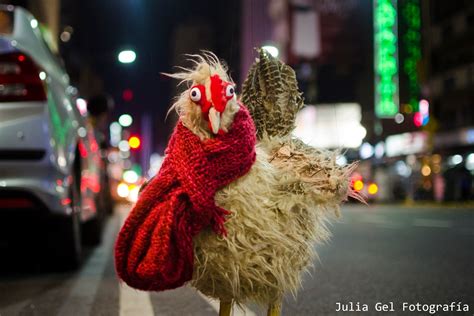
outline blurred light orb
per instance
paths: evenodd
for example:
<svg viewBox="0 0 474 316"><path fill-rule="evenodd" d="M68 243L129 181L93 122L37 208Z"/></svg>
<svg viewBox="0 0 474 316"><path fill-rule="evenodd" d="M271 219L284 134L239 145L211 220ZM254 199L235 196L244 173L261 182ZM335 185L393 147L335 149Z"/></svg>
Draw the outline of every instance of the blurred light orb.
<svg viewBox="0 0 474 316"><path fill-rule="evenodd" d="M122 177L125 182L130 183L135 183L138 181L139 177L137 173L133 170L128 170L124 172Z"/></svg>
<svg viewBox="0 0 474 316"><path fill-rule="evenodd" d="M378 188L377 184L373 183L369 185L368 189L368 193L372 195L374 195L378 192Z"/></svg>
<svg viewBox="0 0 474 316"><path fill-rule="evenodd" d="M76 107L77 107L79 111L82 116L86 116L87 112L87 101L85 99L81 98L77 98L76 101Z"/></svg>
<svg viewBox="0 0 474 316"><path fill-rule="evenodd" d="M366 159L371 158L374 154L374 147L370 144L366 142L362 144L360 148L359 153L361 159Z"/></svg>
<svg viewBox="0 0 474 316"><path fill-rule="evenodd" d="M135 149L139 148L141 144L141 143L140 139L136 136L132 136L132 138L131 136L128 142L130 147L130 148Z"/></svg>
<svg viewBox="0 0 474 316"><path fill-rule="evenodd" d="M136 59L136 53L132 50L124 50L119 53L118 58L119 62L124 63L133 63Z"/></svg>
<svg viewBox="0 0 474 316"><path fill-rule="evenodd" d="M63 31L60 36L60 40L65 43L70 41L71 37L71 33L66 31Z"/></svg>
<svg viewBox="0 0 474 316"><path fill-rule="evenodd" d="M110 124L109 128L112 134L113 133L121 133L122 129L121 125L119 123L115 122L114 122Z"/></svg>
<svg viewBox="0 0 474 316"><path fill-rule="evenodd" d="M119 153L119 157L122 159L127 159L131 156L130 151L120 151ZM125 162L128 162L128 160L125 160Z"/></svg>
<svg viewBox="0 0 474 316"><path fill-rule="evenodd" d="M344 166L346 165L348 161L346 157L347 156L342 155L338 155L340 156L337 156L336 160L336 164L340 166Z"/></svg>
<svg viewBox="0 0 474 316"><path fill-rule="evenodd" d="M404 122L404 115L402 113L398 113L396 114L394 119L397 124L400 124Z"/></svg>
<svg viewBox="0 0 474 316"><path fill-rule="evenodd" d="M463 157L461 155L457 154L457 155L452 156L449 162L449 164L453 166L456 165L457 165L463 162Z"/></svg>
<svg viewBox="0 0 474 316"><path fill-rule="evenodd" d="M375 157L378 159L380 159L384 156L385 152L385 143L382 141L375 145L374 151L375 153Z"/></svg>
<svg viewBox="0 0 474 316"><path fill-rule="evenodd" d="M434 164L439 164L441 161L441 155L437 154L435 154L432 156L432 160Z"/></svg>
<svg viewBox="0 0 474 316"><path fill-rule="evenodd" d="M272 56L276 58L279 56L279 49L276 47L272 45L266 45L261 48L263 49L269 53Z"/></svg>
<svg viewBox="0 0 474 316"><path fill-rule="evenodd" d="M130 146L128 141L124 140L123 140L119 142L118 145L119 150L123 152L128 152L130 150Z"/></svg>
<svg viewBox="0 0 474 316"><path fill-rule="evenodd" d="M428 115L429 113L429 102L427 100L423 99L419 101L419 112L423 115Z"/></svg>
<svg viewBox="0 0 474 316"><path fill-rule="evenodd" d="M136 203L138 199L140 188L139 186L135 185L130 185L129 190L128 201L133 202L131 203Z"/></svg>
<svg viewBox="0 0 474 316"><path fill-rule="evenodd" d="M426 177L430 175L431 173L431 169L428 165L424 165L421 170L422 175Z"/></svg>
<svg viewBox="0 0 474 316"><path fill-rule="evenodd" d="M130 191L128 185L124 183L120 183L117 187L117 192L118 196L124 198L128 197Z"/></svg>
<svg viewBox="0 0 474 316"><path fill-rule="evenodd" d="M147 173L150 178L156 175L159 170L161 166L163 161L163 157L160 154L156 153L152 153L150 157L150 167Z"/></svg>
<svg viewBox="0 0 474 316"><path fill-rule="evenodd" d="M84 137L87 135L87 131L86 128L82 127L80 127L77 132L79 136L83 138Z"/></svg>
<svg viewBox="0 0 474 316"><path fill-rule="evenodd" d="M408 177L411 175L412 171L411 169L404 161L400 160L395 163L395 170L399 176Z"/></svg>
<svg viewBox="0 0 474 316"><path fill-rule="evenodd" d="M474 129L472 128L471 128L466 131L466 140L469 144L473 144L474 142Z"/></svg>
<svg viewBox="0 0 474 316"><path fill-rule="evenodd" d="M122 94L122 97L124 101L128 102L132 101L133 97L133 91L130 89L125 89Z"/></svg>
<svg viewBox="0 0 474 316"><path fill-rule="evenodd" d="M364 188L364 184L362 180L356 180L353 185L354 190L359 191L360 191Z"/></svg>
<svg viewBox="0 0 474 316"><path fill-rule="evenodd" d="M424 120L422 113L418 112L417 111L414 115L413 120L415 126L417 127L421 127L423 124L423 118Z"/></svg>
<svg viewBox="0 0 474 316"><path fill-rule="evenodd" d="M466 161L466 168L471 171L474 170L474 153L471 153L467 156Z"/></svg>
<svg viewBox="0 0 474 316"><path fill-rule="evenodd" d="M36 19L32 19L30 22L31 27L35 29L36 28L37 28L39 23L38 22Z"/></svg>
<svg viewBox="0 0 474 316"><path fill-rule="evenodd" d="M131 115L127 114L124 114L120 116L118 121L120 125L124 127L128 127L133 123L133 119Z"/></svg>

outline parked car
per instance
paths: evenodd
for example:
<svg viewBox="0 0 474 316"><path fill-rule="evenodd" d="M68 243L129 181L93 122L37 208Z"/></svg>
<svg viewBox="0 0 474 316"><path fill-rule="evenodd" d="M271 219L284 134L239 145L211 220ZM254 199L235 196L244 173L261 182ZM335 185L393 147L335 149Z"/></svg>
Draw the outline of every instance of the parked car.
<svg viewBox="0 0 474 316"><path fill-rule="evenodd" d="M77 90L71 86L69 78L60 59L53 53L43 35L37 20L22 7L0 6L0 219L2 239L20 239L27 235L35 241L42 241L41 248L47 248L50 257L71 267L78 266L81 260L81 239L94 243L100 242L102 211L97 206L101 194L100 171L102 165L97 142L84 114L76 106ZM9 233L4 233L4 228L8 228Z"/></svg>

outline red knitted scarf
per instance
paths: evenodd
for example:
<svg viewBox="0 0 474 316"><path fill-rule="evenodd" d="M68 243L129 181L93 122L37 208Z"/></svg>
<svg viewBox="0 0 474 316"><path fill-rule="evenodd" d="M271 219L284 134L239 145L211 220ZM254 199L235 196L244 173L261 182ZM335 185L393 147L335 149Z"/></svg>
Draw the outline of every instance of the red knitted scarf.
<svg viewBox="0 0 474 316"><path fill-rule="evenodd" d="M218 234L225 235L224 219L229 212L217 206L214 199L215 193L220 189L248 172L255 160L255 144L256 140L254 124L246 108L241 106L228 133L219 135L214 138L202 141L179 121L166 150L166 156L158 175L147 185L127 219L119 234L115 248L115 262L118 276L130 286L142 290L159 291L179 287L192 278L194 257L193 248L193 237L207 227L211 227Z"/></svg>

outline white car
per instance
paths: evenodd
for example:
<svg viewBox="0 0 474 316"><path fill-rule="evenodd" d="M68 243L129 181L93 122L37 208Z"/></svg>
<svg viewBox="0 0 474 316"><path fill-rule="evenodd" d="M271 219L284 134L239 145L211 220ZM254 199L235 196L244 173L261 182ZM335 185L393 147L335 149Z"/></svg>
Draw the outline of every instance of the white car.
<svg viewBox="0 0 474 316"><path fill-rule="evenodd" d="M85 114L80 112L76 104L77 90L70 85L69 78L60 60L50 49L44 38L37 20L22 7L0 6L0 220L0 230L11 229L11 233L2 235L16 240L31 232L39 233L35 239L44 238L40 246L51 250L48 255L71 267L77 266L81 259L81 237L96 242L100 239L100 229L101 209L97 207L101 192L100 174L102 163L99 154L99 148ZM30 230L25 229L30 226L40 231Z"/></svg>

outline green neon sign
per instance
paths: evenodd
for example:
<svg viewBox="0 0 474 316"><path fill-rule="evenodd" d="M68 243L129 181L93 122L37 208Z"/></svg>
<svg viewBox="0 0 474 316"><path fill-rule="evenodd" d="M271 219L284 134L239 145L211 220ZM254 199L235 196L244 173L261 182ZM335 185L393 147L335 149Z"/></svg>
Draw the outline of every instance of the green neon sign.
<svg viewBox="0 0 474 316"><path fill-rule="evenodd" d="M374 0L374 50L375 90L375 108L376 116L380 118L390 118L395 116L399 111L399 90L398 67L398 54L397 15L397 0Z"/></svg>
<svg viewBox="0 0 474 316"><path fill-rule="evenodd" d="M406 27L406 30L402 37L404 52L405 57L403 61L403 70L408 79L408 89L409 99L408 101L413 111L418 112L418 105L420 97L419 94L420 89L419 86L419 80L417 70L417 66L421 58L421 23L420 0L405 0L401 12L402 19Z"/></svg>

